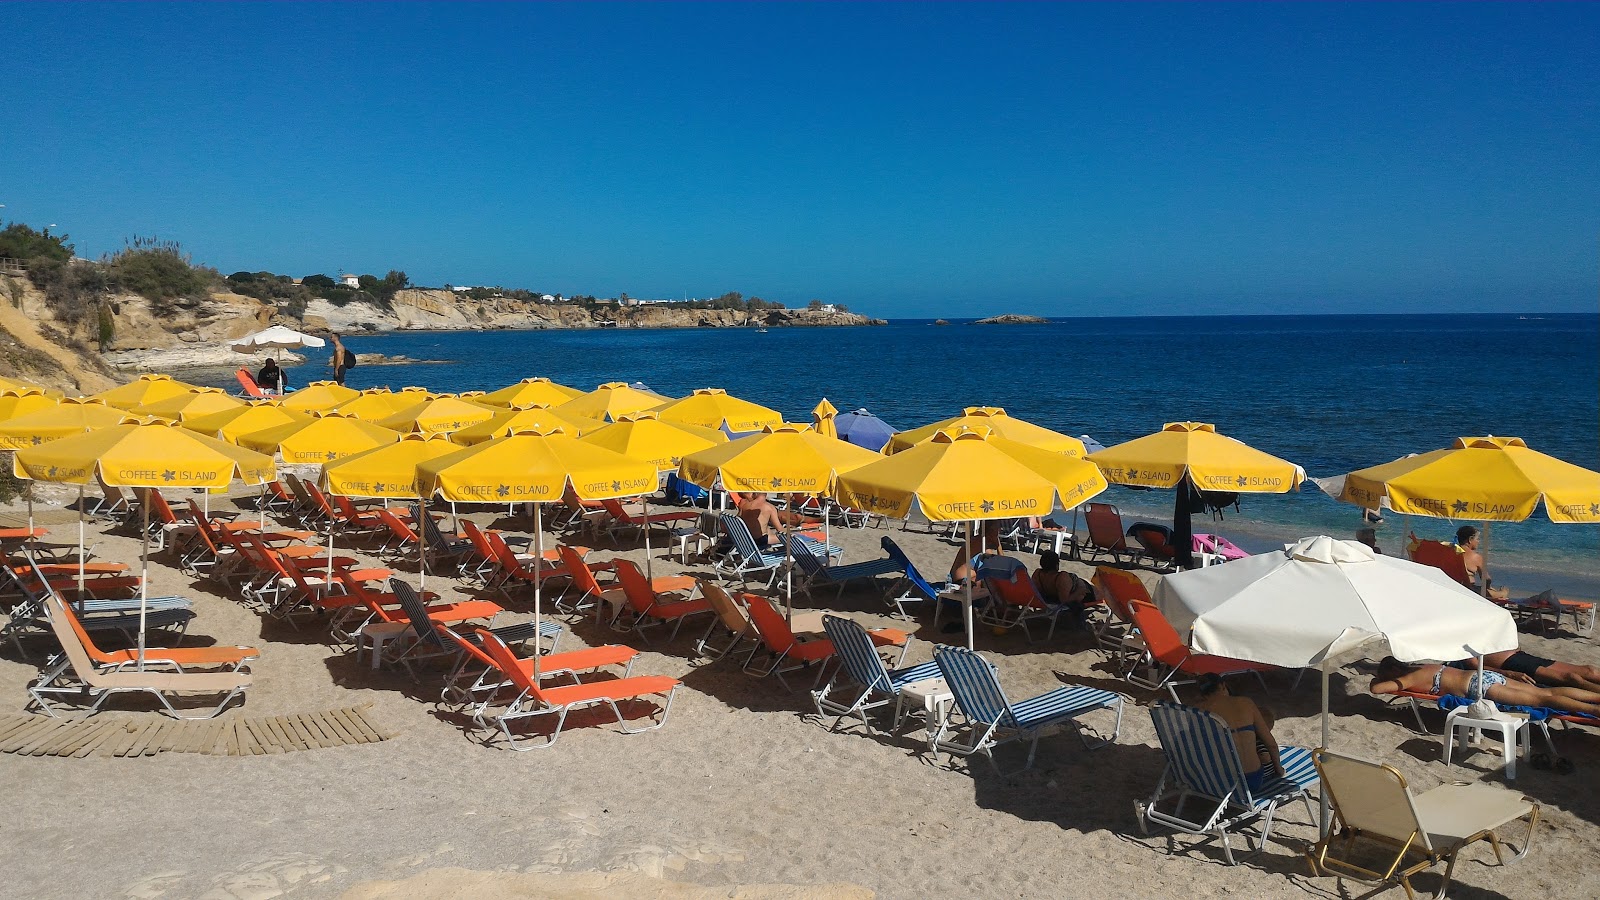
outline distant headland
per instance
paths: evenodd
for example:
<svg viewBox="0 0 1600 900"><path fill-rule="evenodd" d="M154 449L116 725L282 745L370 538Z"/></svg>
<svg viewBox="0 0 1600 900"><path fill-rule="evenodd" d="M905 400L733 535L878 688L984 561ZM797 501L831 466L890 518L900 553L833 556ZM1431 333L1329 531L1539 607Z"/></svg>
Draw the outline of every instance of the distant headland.
<svg viewBox="0 0 1600 900"><path fill-rule="evenodd" d="M976 320L973 324L983 325L996 324L1008 325L1017 324L1047 324L1051 320L1043 317L1019 314L1004 314Z"/></svg>

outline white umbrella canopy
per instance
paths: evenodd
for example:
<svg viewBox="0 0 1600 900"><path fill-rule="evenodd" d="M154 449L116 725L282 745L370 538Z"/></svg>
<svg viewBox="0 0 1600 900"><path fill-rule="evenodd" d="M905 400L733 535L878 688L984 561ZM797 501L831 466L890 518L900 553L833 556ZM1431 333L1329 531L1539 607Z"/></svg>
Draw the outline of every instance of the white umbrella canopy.
<svg viewBox="0 0 1600 900"><path fill-rule="evenodd" d="M1509 612L1456 583L1438 569L1394 557L1375 555L1363 544L1323 536L1304 539L1281 550L1252 556L1222 565L1168 575L1156 586L1155 603L1196 651L1289 667L1320 666L1325 660L1375 640L1385 640L1392 655L1406 661L1458 659L1518 648L1517 630Z"/></svg>
<svg viewBox="0 0 1600 900"><path fill-rule="evenodd" d="M263 349L272 350L294 349L303 347L316 348L323 347L326 343L324 339L304 334L281 325L273 325L261 331L229 342L230 347L237 352L252 353Z"/></svg>
<svg viewBox="0 0 1600 900"><path fill-rule="evenodd" d="M1460 659L1483 654L1518 649L1517 631L1510 613L1455 582L1435 568L1373 553L1361 543L1318 535L1286 546L1283 550L1162 577L1153 596L1157 606L1196 651L1289 667L1319 667L1322 675L1322 747L1330 746L1330 659L1372 641L1385 640L1393 656L1405 661ZM1329 828L1328 800L1324 791L1319 832L1325 835Z"/></svg>

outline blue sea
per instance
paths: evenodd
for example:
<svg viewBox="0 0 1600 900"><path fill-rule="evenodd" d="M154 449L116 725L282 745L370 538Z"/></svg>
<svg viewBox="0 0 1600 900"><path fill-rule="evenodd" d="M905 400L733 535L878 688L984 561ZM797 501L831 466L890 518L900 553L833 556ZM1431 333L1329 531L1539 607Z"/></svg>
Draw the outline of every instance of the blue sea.
<svg viewBox="0 0 1600 900"><path fill-rule="evenodd" d="M740 329L566 330L515 332L413 332L347 339L351 350L447 361L442 364L357 367L348 374L351 387L421 385L438 391L491 390L533 374L587 390L606 380L642 381L660 393L677 396L699 387L721 387L803 422L824 395L842 412L864 407L902 429L953 416L967 405L998 405L1017 416L1071 435L1088 435L1108 446L1183 420L1211 421L1223 432L1302 466L1313 476L1329 476L1449 445L1456 436L1493 434L1523 437L1530 446L1582 466L1600 470L1600 315L1386 315L1350 316L1084 318L1011 326L900 320L881 327ZM1600 597L1600 527L1550 524L1540 511L1527 523L1496 525L1489 536L1491 567L1500 581L1531 591L1553 586L1579 596ZM1195 528L1217 531L1249 549L1262 549L1309 533L1351 537L1361 517L1308 483L1296 494L1245 496L1240 513ZM1171 520L1171 494L1113 487L1104 497L1132 517ZM1458 523L1389 514L1378 535L1386 552L1399 552L1408 528L1425 537L1447 537ZM300 371L322 378L316 358Z"/></svg>

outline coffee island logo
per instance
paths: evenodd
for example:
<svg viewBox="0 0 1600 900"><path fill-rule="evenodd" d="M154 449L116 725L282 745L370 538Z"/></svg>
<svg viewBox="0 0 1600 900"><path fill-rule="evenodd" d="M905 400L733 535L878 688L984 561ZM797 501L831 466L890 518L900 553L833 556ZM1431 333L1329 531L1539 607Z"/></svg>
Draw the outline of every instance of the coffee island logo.
<svg viewBox="0 0 1600 900"><path fill-rule="evenodd" d="M1549 504L1557 516L1572 521L1600 518L1600 503L1593 503L1589 504Z"/></svg>
<svg viewBox="0 0 1600 900"><path fill-rule="evenodd" d="M1202 487L1213 489L1282 491L1286 489L1286 479L1279 476L1241 475L1205 475L1198 479Z"/></svg>
<svg viewBox="0 0 1600 900"><path fill-rule="evenodd" d="M654 477L641 476L633 479L613 479L609 481L596 481L583 484L579 489L580 493L591 497L598 496L632 496L654 490L657 482Z"/></svg>
<svg viewBox="0 0 1600 900"><path fill-rule="evenodd" d="M989 500L940 503L935 505L935 509L942 517L971 519L991 517L998 513L1036 514L1043 506L1037 498L1004 498L997 500Z"/></svg>
<svg viewBox="0 0 1600 900"><path fill-rule="evenodd" d="M903 500L874 494L865 494L849 491L846 498L851 506L858 508L878 512L897 512L902 508Z"/></svg>
<svg viewBox="0 0 1600 900"><path fill-rule="evenodd" d="M1092 491L1097 491L1104 485L1099 478L1088 478L1074 485L1069 489L1061 494L1064 505L1069 507L1077 505L1076 500L1087 495Z"/></svg>
<svg viewBox="0 0 1600 900"><path fill-rule="evenodd" d="M799 478L787 478L776 476L766 478L742 480L751 489L793 492L816 492L819 487L819 480L815 476Z"/></svg>
<svg viewBox="0 0 1600 900"><path fill-rule="evenodd" d="M520 484L514 485L502 484L466 484L450 486L449 493L462 497L477 497L519 501L540 499L550 496L552 492L549 484Z"/></svg>
<svg viewBox="0 0 1600 900"><path fill-rule="evenodd" d="M158 470L152 469L125 468L116 470L114 476L118 483L129 485L152 484L159 482L169 484L176 482L186 484L214 484L219 480L220 472L215 469L191 469L178 467Z"/></svg>
<svg viewBox="0 0 1600 900"><path fill-rule="evenodd" d="M1108 467L1102 467L1102 471L1108 480L1121 483L1132 483L1156 485L1167 485L1172 483L1174 479L1174 473L1168 470L1157 469L1153 470L1149 469L1141 470L1136 468Z"/></svg>

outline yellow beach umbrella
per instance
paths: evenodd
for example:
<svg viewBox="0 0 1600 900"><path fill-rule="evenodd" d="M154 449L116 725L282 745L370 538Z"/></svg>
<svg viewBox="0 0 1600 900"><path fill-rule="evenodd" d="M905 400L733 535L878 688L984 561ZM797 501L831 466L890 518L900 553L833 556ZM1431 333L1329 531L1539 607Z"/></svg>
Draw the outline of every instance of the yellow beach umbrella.
<svg viewBox="0 0 1600 900"><path fill-rule="evenodd" d="M0 449L20 449L39 445L97 429L119 424L132 417L127 411L112 407L99 400L82 398L67 398L56 403L51 407L17 416L0 424Z"/></svg>
<svg viewBox="0 0 1600 900"><path fill-rule="evenodd" d="M135 407L130 411L137 415L152 416L171 421L186 421L191 418L243 407L242 401L229 395L220 388L200 387L192 391Z"/></svg>
<svg viewBox="0 0 1600 900"><path fill-rule="evenodd" d="M571 436L581 436L607 426L605 421L560 413L552 409L541 407L534 407L525 409L501 411L488 420L456 431L450 435L450 439L461 445L471 445L518 432L530 431L544 434L559 428Z"/></svg>
<svg viewBox="0 0 1600 900"><path fill-rule="evenodd" d="M343 496L396 499L419 499L416 485L417 465L462 449L443 435L427 435L414 434L404 436L399 442L385 445L328 463L323 468L324 488L330 493Z"/></svg>
<svg viewBox="0 0 1600 900"><path fill-rule="evenodd" d="M522 432L474 445L428 461L417 468L418 492L425 497L435 495L454 501L489 503L553 502L561 499L568 482L581 499L605 499L634 496L655 490L658 478L651 464L582 442L561 431L546 433Z"/></svg>
<svg viewBox="0 0 1600 900"><path fill-rule="evenodd" d="M1082 504L1105 490L1108 484L1094 463L1003 438L987 428L958 427L936 433L932 439L839 476L836 493L842 502L868 511L903 518L917 508L931 521L967 521L970 542L975 520L1048 515L1056 507L1069 508ZM965 581L964 615L969 649L975 644L971 611L972 578Z"/></svg>
<svg viewBox="0 0 1600 900"><path fill-rule="evenodd" d="M12 468L16 477L82 485L97 477L109 486L159 489L171 487L224 488L237 477L247 484L264 484L276 477L272 458L200 435L166 422L152 421L143 423L116 425L16 452ZM142 503L144 522L143 576L140 589L139 666L143 666L145 639L145 617L148 595L149 503Z"/></svg>
<svg viewBox="0 0 1600 900"><path fill-rule="evenodd" d="M139 406L198 390L197 386L179 381L166 374L144 374L134 381L90 396L111 406L129 410Z"/></svg>
<svg viewBox="0 0 1600 900"><path fill-rule="evenodd" d="M336 408L337 412L375 423L419 402L415 395L401 395L384 388L371 388L361 391L360 395L341 404Z"/></svg>
<svg viewBox="0 0 1600 900"><path fill-rule="evenodd" d="M310 421L312 417L305 413L282 408L280 400L255 400L249 404L201 416L189 418L182 422L183 427L201 434L235 444L241 435L294 422Z"/></svg>
<svg viewBox="0 0 1600 900"><path fill-rule="evenodd" d="M719 430L681 423L663 421L653 412L641 412L623 416L616 422L583 435L579 440L637 459L649 461L660 471L676 471L683 456L727 442L727 435Z"/></svg>
<svg viewBox="0 0 1600 900"><path fill-rule="evenodd" d="M1401 459L1347 474L1337 498L1375 511L1385 507L1407 514L1479 521L1522 521L1530 517L1542 501L1549 520L1559 523L1600 523L1600 474L1529 448L1520 437L1458 437L1451 447Z"/></svg>
<svg viewBox="0 0 1600 900"><path fill-rule="evenodd" d="M1178 565L1186 569L1193 565L1191 514L1194 490L1233 493L1286 493L1297 488L1306 477L1303 468L1219 433L1211 423L1179 422L1165 424L1162 430L1088 455L1112 483L1134 486L1176 489L1173 544Z"/></svg>
<svg viewBox="0 0 1600 900"><path fill-rule="evenodd" d="M722 429L735 433L756 431L766 426L776 426L783 422L783 416L774 410L728 394L725 390L717 388L702 388L683 398L666 402L652 408L662 420L695 425L705 428Z"/></svg>
<svg viewBox="0 0 1600 900"><path fill-rule="evenodd" d="M122 487L186 487L209 488L227 487L236 477L255 486L275 478L274 461L268 456L200 435L166 422L152 421L115 425L16 452L13 470L18 477L81 485L94 479L97 472L107 485Z"/></svg>
<svg viewBox="0 0 1600 900"><path fill-rule="evenodd" d="M681 460L679 476L703 487L712 488L719 479L726 489L738 491L800 493L819 496L830 495L837 475L882 459L878 454L833 438L824 437L804 425L784 424L764 427L762 431L686 455Z"/></svg>
<svg viewBox="0 0 1600 900"><path fill-rule="evenodd" d="M478 402L514 409L555 406L584 396L584 391L556 383L545 377L524 378L516 383L486 394Z"/></svg>
<svg viewBox="0 0 1600 900"><path fill-rule="evenodd" d="M63 392L57 389L47 387L23 380L0 377L0 391L14 391L23 392L29 390L35 390L41 392L47 396L59 400L65 396Z"/></svg>
<svg viewBox="0 0 1600 900"><path fill-rule="evenodd" d="M438 397L403 409L388 417L378 420L377 424L405 433L447 433L491 420L499 410L477 403L452 397Z"/></svg>
<svg viewBox="0 0 1600 900"><path fill-rule="evenodd" d="M560 499L569 486L579 498L595 500L632 496L653 492L659 480L654 466L577 440L558 430L549 434L521 433L485 442L421 463L417 468L417 492L424 497L436 495L451 501L502 503L530 502L534 505L535 633L542 626L542 579L537 576L543 559L542 530L542 504ZM539 678L539 654L534 655L534 678Z"/></svg>
<svg viewBox="0 0 1600 900"><path fill-rule="evenodd" d="M58 404L58 400L47 395L38 387L0 387L0 422L39 411L55 408Z"/></svg>
<svg viewBox="0 0 1600 900"><path fill-rule="evenodd" d="M813 427L816 432L826 437L837 438L838 434L835 420L838 410L824 396L813 411Z"/></svg>
<svg viewBox="0 0 1600 900"><path fill-rule="evenodd" d="M1074 457L1083 457L1086 451L1082 441L1011 416L1001 407L965 407L961 416L895 434L884 449L886 454L893 454L930 440L940 432L955 428L988 429L999 437Z"/></svg>
<svg viewBox="0 0 1600 900"><path fill-rule="evenodd" d="M335 413L329 413L240 435L237 440L239 446L269 454L276 451L286 464L321 464L398 441L401 436L397 431Z"/></svg>
<svg viewBox="0 0 1600 900"><path fill-rule="evenodd" d="M601 385L594 390L574 399L558 405L554 409L560 413L581 416L587 418L614 421L621 415L652 409L662 404L667 398L633 388L624 382L610 382Z"/></svg>
<svg viewBox="0 0 1600 900"><path fill-rule="evenodd" d="M1157 488L1175 488L1187 478L1199 489L1240 493L1283 493L1296 489L1305 476L1301 467L1251 447L1236 439L1219 434L1211 424L1194 422L1166 423L1161 431L1104 449L1088 456L1112 483Z"/></svg>
<svg viewBox="0 0 1600 900"><path fill-rule="evenodd" d="M958 427L939 432L930 440L841 475L836 492L841 501L864 510L902 519L917 509L931 521L969 521L981 519L1045 516L1058 507L1071 509L1104 491L1108 483L1094 463L1004 438L989 429Z"/></svg>
<svg viewBox="0 0 1600 900"><path fill-rule="evenodd" d="M281 399L284 408L302 412L318 412L330 410L356 398L360 392L331 381L315 381Z"/></svg>

